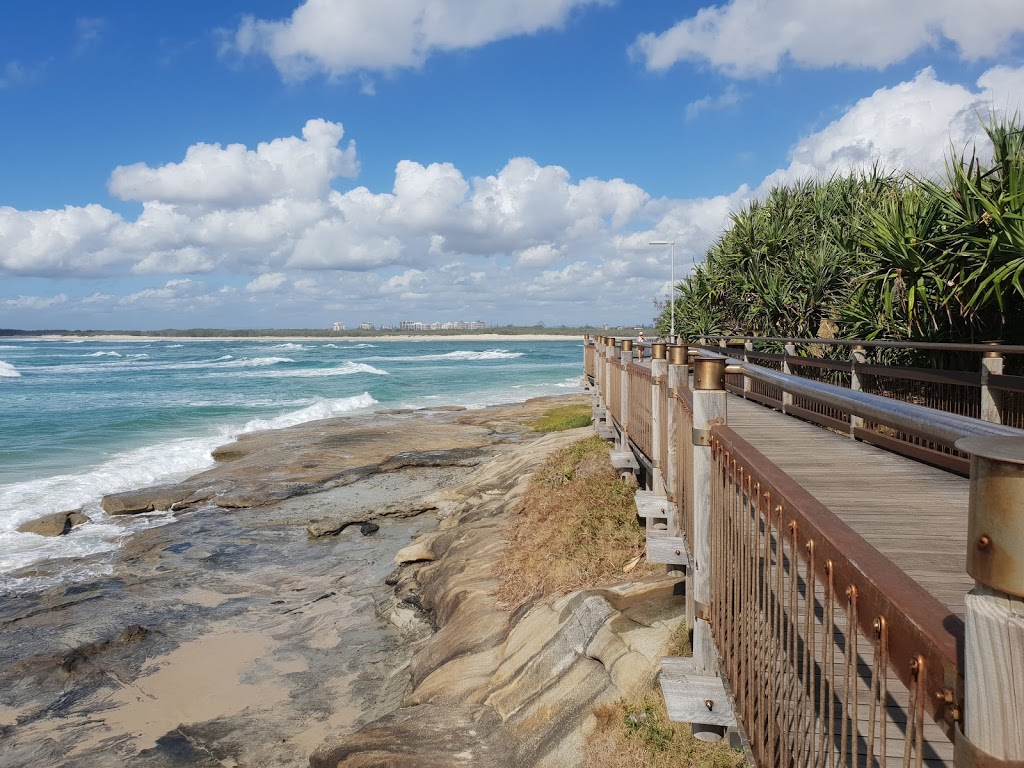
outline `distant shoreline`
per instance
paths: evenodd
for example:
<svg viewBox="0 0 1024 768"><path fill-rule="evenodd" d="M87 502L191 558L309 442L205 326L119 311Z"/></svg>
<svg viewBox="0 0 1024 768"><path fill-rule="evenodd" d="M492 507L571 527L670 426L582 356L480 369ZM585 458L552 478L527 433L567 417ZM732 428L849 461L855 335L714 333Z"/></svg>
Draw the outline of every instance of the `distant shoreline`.
<svg viewBox="0 0 1024 768"><path fill-rule="evenodd" d="M583 339L583 334L564 335L548 334L481 334L398 335L374 336L367 335L351 336L340 335L322 336L153 336L110 334L99 335L47 334L28 336L0 336L4 340L91 341L108 342L157 342L161 341L184 342L250 341L327 342L336 341L357 343L372 341L388 342L473 341L578 341Z"/></svg>

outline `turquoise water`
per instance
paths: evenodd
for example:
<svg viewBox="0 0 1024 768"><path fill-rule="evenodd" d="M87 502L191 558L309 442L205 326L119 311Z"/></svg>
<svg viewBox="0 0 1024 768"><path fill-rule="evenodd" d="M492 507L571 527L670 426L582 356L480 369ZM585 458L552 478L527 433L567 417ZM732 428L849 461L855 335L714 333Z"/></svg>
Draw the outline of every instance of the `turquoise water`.
<svg viewBox="0 0 1024 768"><path fill-rule="evenodd" d="M578 391L583 351L579 341L319 341L54 341L0 339L0 573L43 560L87 555L114 549L126 534L124 527L106 522L98 504L102 495L184 477L212 466L210 450L245 432L279 428L316 419L387 408L456 405L474 407ZM58 540L17 533L14 528L25 520L81 506L95 521Z"/></svg>

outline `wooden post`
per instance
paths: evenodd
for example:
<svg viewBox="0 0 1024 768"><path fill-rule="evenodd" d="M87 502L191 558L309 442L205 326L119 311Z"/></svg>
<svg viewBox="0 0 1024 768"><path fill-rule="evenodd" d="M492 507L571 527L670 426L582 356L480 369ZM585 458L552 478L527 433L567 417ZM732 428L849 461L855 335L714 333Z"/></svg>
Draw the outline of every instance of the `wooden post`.
<svg viewBox="0 0 1024 768"><path fill-rule="evenodd" d="M994 375L1001 375L1003 371L1004 359L999 351L993 350L984 353L981 363L981 385L980 389L981 401L980 416L982 420L995 423L1001 423L1002 399L1002 390L992 389L989 385L989 376Z"/></svg>
<svg viewBox="0 0 1024 768"><path fill-rule="evenodd" d="M628 434L630 402L630 379L627 366L632 362L632 340L622 340L621 361L622 366L620 391L621 395L620 403L621 425L621 430L619 438L619 449L623 451L630 450Z"/></svg>
<svg viewBox="0 0 1024 768"><path fill-rule="evenodd" d="M784 348L785 352L785 356L783 362L783 373L792 375L792 372L788 358L796 356L796 349L795 345L791 343L787 343ZM784 390L782 394L782 411L786 414L788 406L792 405L793 398L791 393Z"/></svg>
<svg viewBox="0 0 1024 768"><path fill-rule="evenodd" d="M674 346L669 349L668 365L667 416L668 421L667 434L668 443L666 453L665 480L669 504L668 509L667 531L670 537L683 538L683 526L681 501L676 493L679 481L679 475L682 470L679 463L681 459L677 451L680 426L677 416L676 394L679 390L688 386L688 371L687 350L685 346ZM670 573L680 573L680 566L670 565L668 569Z"/></svg>
<svg viewBox="0 0 1024 768"><path fill-rule="evenodd" d="M724 358L696 358L694 366L693 410L693 502L694 508L692 555L687 586L687 616L692 616L693 640L693 664L695 672L710 675L719 675L718 654L713 645L709 623L706 618L710 600L711 506L712 462L709 433L712 425L727 422L727 397L724 387L725 365ZM721 726L701 726L693 724L694 735L704 740L719 740L725 731Z"/></svg>
<svg viewBox="0 0 1024 768"><path fill-rule="evenodd" d="M665 417L665 407L667 387L667 374L668 370L667 349L665 343L654 343L652 347L651 372L652 379L651 396L651 429L652 467L653 471L652 484L652 491L659 496L666 496L662 461L662 456L664 448L662 444L662 421Z"/></svg>
<svg viewBox="0 0 1024 768"><path fill-rule="evenodd" d="M743 358L745 363L750 364L748 353L754 350L753 339L746 339L744 342L744 353ZM751 380L749 376L743 376L743 385L744 399L746 399L751 387Z"/></svg>
<svg viewBox="0 0 1024 768"><path fill-rule="evenodd" d="M862 381L859 366L866 364L866 349L861 345L857 345L852 348L851 355L851 389L854 391L862 391ZM850 437L855 439L855 430L864 426L864 422L863 418L855 415L850 415Z"/></svg>
<svg viewBox="0 0 1024 768"><path fill-rule="evenodd" d="M971 455L970 496L968 519L967 571L977 582L965 600L964 701L963 732L956 735L955 765L962 768L986 764L985 757L1008 761L1024 761L1024 573L1024 440L1017 438L966 438L956 442L957 448Z"/></svg>

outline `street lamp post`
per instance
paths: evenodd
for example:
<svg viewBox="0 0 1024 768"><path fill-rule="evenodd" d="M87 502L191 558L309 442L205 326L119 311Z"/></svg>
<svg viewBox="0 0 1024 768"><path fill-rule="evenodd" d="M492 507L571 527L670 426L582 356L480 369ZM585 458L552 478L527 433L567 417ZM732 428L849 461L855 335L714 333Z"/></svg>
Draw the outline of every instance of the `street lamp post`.
<svg viewBox="0 0 1024 768"><path fill-rule="evenodd" d="M675 343L674 300L675 287L674 270L674 251L675 241L667 241L661 240L659 241L650 241L648 245L655 246L663 246L667 245L671 246L671 265L670 306L670 343Z"/></svg>

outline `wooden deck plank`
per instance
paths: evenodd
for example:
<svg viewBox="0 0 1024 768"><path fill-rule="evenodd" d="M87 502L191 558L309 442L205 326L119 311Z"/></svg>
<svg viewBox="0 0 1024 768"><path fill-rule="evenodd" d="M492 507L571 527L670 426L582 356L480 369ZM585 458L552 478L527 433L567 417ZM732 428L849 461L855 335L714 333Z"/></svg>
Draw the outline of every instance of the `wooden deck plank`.
<svg viewBox="0 0 1024 768"><path fill-rule="evenodd" d="M967 531L968 479L905 458L731 395L728 401L728 425L772 461L959 617L964 615L964 595L975 585L965 571Z"/></svg>

